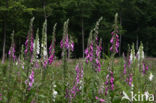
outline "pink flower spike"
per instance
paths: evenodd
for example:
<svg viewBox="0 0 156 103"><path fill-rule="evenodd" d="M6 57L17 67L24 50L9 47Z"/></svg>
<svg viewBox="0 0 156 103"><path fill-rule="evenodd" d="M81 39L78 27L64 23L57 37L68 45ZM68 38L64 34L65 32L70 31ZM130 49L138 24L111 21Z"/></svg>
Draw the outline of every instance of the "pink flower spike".
<svg viewBox="0 0 156 103"><path fill-rule="evenodd" d="M101 98L100 101L101 102L105 102L105 100Z"/></svg>
<svg viewBox="0 0 156 103"><path fill-rule="evenodd" d="M149 69L147 65L146 68L147 71Z"/></svg>
<svg viewBox="0 0 156 103"><path fill-rule="evenodd" d="M99 99L96 95L96 99L98 100Z"/></svg>
<svg viewBox="0 0 156 103"><path fill-rule="evenodd" d="M2 94L0 92L0 102L2 99Z"/></svg>

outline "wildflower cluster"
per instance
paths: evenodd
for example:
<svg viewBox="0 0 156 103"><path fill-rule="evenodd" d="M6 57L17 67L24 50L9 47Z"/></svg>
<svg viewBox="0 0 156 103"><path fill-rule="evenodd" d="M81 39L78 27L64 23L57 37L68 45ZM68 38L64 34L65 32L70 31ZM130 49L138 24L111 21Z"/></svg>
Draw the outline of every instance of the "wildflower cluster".
<svg viewBox="0 0 156 103"><path fill-rule="evenodd" d="M0 92L0 102L2 99L2 94Z"/></svg>
<svg viewBox="0 0 156 103"><path fill-rule="evenodd" d="M33 48L34 48L33 51L33 58L32 56L33 61L32 61L34 65L35 68L39 68L39 61L38 60L40 52L40 48L39 35L38 37L39 30L37 29L36 35L36 39L35 37Z"/></svg>
<svg viewBox="0 0 156 103"><path fill-rule="evenodd" d="M105 100L96 96L96 101L97 99L100 103L105 102Z"/></svg>
<svg viewBox="0 0 156 103"><path fill-rule="evenodd" d="M48 61L50 65L54 60L55 52L55 40L56 42L55 37L56 24L57 25L56 23L53 28L53 35L51 44L49 48L49 56Z"/></svg>
<svg viewBox="0 0 156 103"><path fill-rule="evenodd" d="M83 66L81 65L80 67L80 64L77 64L75 69L76 73L76 79L74 83L74 85L69 91L67 88L66 93L66 97L70 99L70 101L76 96L77 92L79 92L82 86L83 72Z"/></svg>
<svg viewBox="0 0 156 103"><path fill-rule="evenodd" d="M115 14L115 18L114 31L110 34L112 34L112 39L111 37L110 43L113 45L110 47L110 51L114 53L118 53L119 51L118 52L119 44L119 37L118 32L119 34L117 21L118 15L118 13Z"/></svg>
<svg viewBox="0 0 156 103"><path fill-rule="evenodd" d="M111 37L110 43L113 45L110 47L110 51L117 53L120 51L118 51L119 45L119 37L118 33L117 35L118 31L114 31L110 34L112 34L112 39Z"/></svg>
<svg viewBox="0 0 156 103"><path fill-rule="evenodd" d="M90 43L88 49L87 47L85 51L86 59L86 63L88 63L88 61L92 62L93 58L93 43L92 42Z"/></svg>
<svg viewBox="0 0 156 103"><path fill-rule="evenodd" d="M14 30L11 35L12 38L10 39L12 39L11 46L8 53L10 60L12 58L14 62L16 58L15 53L15 49L14 36Z"/></svg>
<svg viewBox="0 0 156 103"><path fill-rule="evenodd" d="M25 81L26 85L28 85L28 90L30 90L34 82L34 72L33 69L30 75L29 74L29 79Z"/></svg>
<svg viewBox="0 0 156 103"><path fill-rule="evenodd" d="M109 94L108 93L108 90L114 90L114 75L112 71L111 70L109 74L107 74L105 84L105 95Z"/></svg>
<svg viewBox="0 0 156 103"><path fill-rule="evenodd" d="M27 55L29 51L31 56L32 53L33 55L33 40L34 42L33 33L33 25L34 17L33 17L30 22L30 25L28 33L27 38L25 42L25 52L24 50L25 54L26 55Z"/></svg>
<svg viewBox="0 0 156 103"><path fill-rule="evenodd" d="M96 66L96 71L99 72L101 71L101 65L100 61L101 55L102 47L101 43L102 45L102 41L101 39L99 45L96 46L96 61L95 68ZM97 40L98 40L98 39L97 38Z"/></svg>
<svg viewBox="0 0 156 103"><path fill-rule="evenodd" d="M43 22L42 35L42 39L41 50L42 54L41 52L42 60L42 64L44 68L46 68L48 63L48 59L47 48L47 20L45 20L44 24Z"/></svg>
<svg viewBox="0 0 156 103"><path fill-rule="evenodd" d="M73 51L74 49L74 42L71 40L70 42L69 39L68 34L66 34L66 36L62 39L60 43L60 47L63 48L63 47L67 49L67 50L70 49ZM64 42L63 43L63 41L64 41Z"/></svg>
<svg viewBox="0 0 156 103"><path fill-rule="evenodd" d="M86 60L86 63L90 62L88 61L92 62L92 64L96 72L100 72L101 70L101 65L100 60L102 47L101 44L101 39L99 43L97 42L99 41L98 38L98 33L99 25L101 21L103 18L101 17L96 23L95 28L92 30L91 30L88 41L88 45L86 49L85 48L85 52L86 58L85 56Z"/></svg>

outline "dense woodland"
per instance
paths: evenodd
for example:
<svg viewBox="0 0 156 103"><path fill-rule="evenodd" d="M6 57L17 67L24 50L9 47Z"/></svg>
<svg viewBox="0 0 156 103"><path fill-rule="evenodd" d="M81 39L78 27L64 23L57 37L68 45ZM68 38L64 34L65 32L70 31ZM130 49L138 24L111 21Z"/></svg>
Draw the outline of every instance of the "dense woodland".
<svg viewBox="0 0 156 103"><path fill-rule="evenodd" d="M60 46L60 42L62 38L63 30L63 24L69 17L69 33L72 37L74 41L75 45L74 51L72 55L73 59L74 58L84 57L83 51L86 47L89 34L90 30L94 27L96 21L97 21L102 15L103 19L100 25L99 33L99 37L103 39L102 41L103 49L103 53L109 54L110 43L109 43L111 36L111 32L113 29L114 17L115 13L119 13L118 20L119 27L120 33L119 31L120 39L120 50L119 57L123 52L127 52L128 44L136 43L135 44L136 49L138 49L138 44L142 41L144 45L144 51L147 56L156 56L156 0L0 0L0 47L1 45L0 52L0 57L2 57L3 53L7 54L11 44L11 40L10 36L12 31L15 31L16 55L20 53L21 45L25 42L29 26L30 19L35 16L34 27L34 35L39 27L39 33L41 39L42 26L45 19L47 19L48 23L47 29L48 39L48 45L49 47L52 35L53 26L56 22L58 24L56 28L56 53L57 57L60 57L61 51Z"/></svg>

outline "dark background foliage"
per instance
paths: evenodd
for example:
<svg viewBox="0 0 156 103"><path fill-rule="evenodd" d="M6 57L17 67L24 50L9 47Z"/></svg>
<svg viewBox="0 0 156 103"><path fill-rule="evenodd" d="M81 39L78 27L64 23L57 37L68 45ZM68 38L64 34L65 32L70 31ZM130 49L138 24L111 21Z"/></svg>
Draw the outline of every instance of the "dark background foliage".
<svg viewBox="0 0 156 103"><path fill-rule="evenodd" d="M129 44L135 43L137 49L137 42L142 41L144 45L144 49L147 56L156 56L156 0L0 0L0 47L1 45L0 51L0 55L2 58L3 42L4 35L6 32L6 49L5 53L7 53L10 46L10 35L13 29L15 32L16 54L19 54L20 48L21 50L21 45L25 43L27 32L28 32L29 24L30 19L34 16L35 17L34 26L34 35L38 27L40 31L40 39L41 35L42 25L46 17L48 21L48 27L47 31L48 37L48 46L51 41L53 25L57 22L58 24L56 31L56 53L59 58L60 56L61 50L59 46L62 36L63 28L63 24L65 20L70 19L69 28L69 34L73 37L75 44L75 49L72 56L77 58L82 57L83 53L82 52L82 27L84 32L84 43L85 49L87 45L87 41L89 34L90 30L94 27L96 21L103 15L103 19L101 23L99 31L99 35L103 40L103 52L108 53L109 45L109 41L111 37L111 31L113 30L112 26L114 22L114 16L117 11L119 15L118 21L121 30L120 35L122 35L121 42L121 47L120 56L124 52L126 52Z"/></svg>

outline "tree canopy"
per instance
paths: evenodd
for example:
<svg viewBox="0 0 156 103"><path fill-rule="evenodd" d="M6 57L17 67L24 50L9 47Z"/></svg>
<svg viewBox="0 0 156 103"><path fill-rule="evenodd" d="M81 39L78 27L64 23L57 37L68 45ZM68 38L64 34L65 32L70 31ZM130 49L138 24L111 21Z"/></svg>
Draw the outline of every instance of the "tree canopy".
<svg viewBox="0 0 156 103"><path fill-rule="evenodd" d="M29 26L29 22L32 17L35 17L34 26L34 31L33 29L34 35L39 27L39 36L41 39L42 29L42 25L45 19L47 19L48 46L50 45L51 37L54 23L57 23L56 34L56 54L59 58L61 50L60 47L60 42L62 38L63 30L63 24L69 17L69 32L73 39L75 43L75 49L72 56L78 58L83 56L83 44L82 33L84 37L84 48L86 48L89 34L90 30L94 27L96 21L102 16L103 18L99 30L99 36L103 39L102 44L104 48L103 52L108 53L109 45L109 41L111 37L111 32L113 29L114 16L116 12L119 14L118 23L119 21L121 32L120 31L121 41L121 47L120 53L126 52L129 44L135 43L137 49L137 42L143 41L144 48L146 55L151 56L156 56L156 14L156 0L0 0L0 38L1 36L0 42L0 46L3 47L3 43L4 33L6 33L6 45L5 50L6 48L5 54L9 49L11 39L10 37L13 30L15 31L15 41L17 54L20 52L21 46L25 42ZM0 48L0 56L2 56L3 48Z"/></svg>

